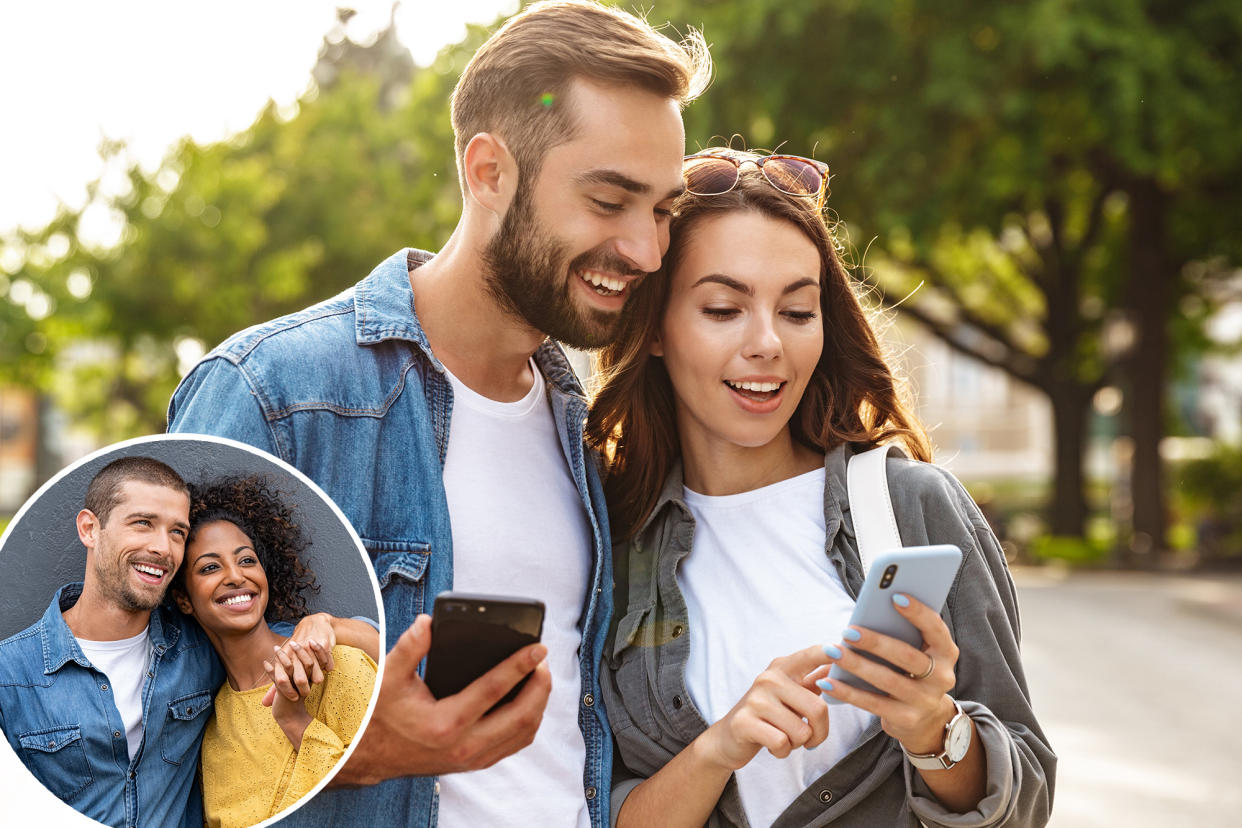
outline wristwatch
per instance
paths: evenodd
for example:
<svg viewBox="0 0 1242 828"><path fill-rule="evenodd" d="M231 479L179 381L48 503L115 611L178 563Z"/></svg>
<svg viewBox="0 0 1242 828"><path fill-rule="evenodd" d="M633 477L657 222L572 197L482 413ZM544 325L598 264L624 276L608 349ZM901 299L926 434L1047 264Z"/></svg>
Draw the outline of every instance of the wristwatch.
<svg viewBox="0 0 1242 828"><path fill-rule="evenodd" d="M965 713L957 701L953 700L956 713L945 726L945 735L944 746L941 752L926 754L912 754L902 746L905 756L915 768L927 770L949 770L964 758L970 746L972 733L972 727L970 719Z"/></svg>

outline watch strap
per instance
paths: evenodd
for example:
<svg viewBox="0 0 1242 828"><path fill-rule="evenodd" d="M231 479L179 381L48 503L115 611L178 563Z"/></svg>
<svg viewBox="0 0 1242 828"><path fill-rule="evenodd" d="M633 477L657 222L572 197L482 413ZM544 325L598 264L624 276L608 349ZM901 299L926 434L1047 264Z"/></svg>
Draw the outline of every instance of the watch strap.
<svg viewBox="0 0 1242 828"><path fill-rule="evenodd" d="M948 758L948 739L953 726L966 715L959 703L954 698L953 702L957 713L944 726L944 742L940 751L936 753L922 754L913 754L906 750L904 746L898 743L906 757L913 767L925 770L949 770L958 763Z"/></svg>

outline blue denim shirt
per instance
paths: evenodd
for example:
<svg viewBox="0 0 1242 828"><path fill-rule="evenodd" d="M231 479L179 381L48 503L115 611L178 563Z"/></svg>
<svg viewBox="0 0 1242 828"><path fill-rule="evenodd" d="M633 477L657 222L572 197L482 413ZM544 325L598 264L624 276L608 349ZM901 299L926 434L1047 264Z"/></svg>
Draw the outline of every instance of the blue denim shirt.
<svg viewBox="0 0 1242 828"><path fill-rule="evenodd" d="M71 584L60 588L39 622L0 643L0 725L14 751L39 781L72 807L98 821L121 828L155 828L179 825L189 828L202 828L202 802L196 775L201 738L212 709L214 693L224 679L224 671L200 627L173 611L160 607L150 614L151 663L142 691L144 736L135 758L130 761L124 727L106 676L90 663L63 618L63 611L76 603L83 585Z"/></svg>
<svg viewBox="0 0 1242 828"><path fill-rule="evenodd" d="M428 611L436 594L453 587L452 537L442 476L453 401L451 386L417 319L408 271L430 259L429 253L406 249L391 256L354 287L316 306L236 334L207 355L181 382L169 407L169 431L222 435L262 448L302 470L332 497L357 530L369 554L382 591L389 649L420 612ZM581 786L594 827L608 824L612 742L600 697L598 668L612 609L612 570L606 512L598 470L582 441L587 408L580 386L558 345L548 340L536 351L535 362L544 376L564 454L592 525L594 562L589 594L583 596L579 721L587 750ZM327 790L282 824L325 825L350 824L362 814L377 825L435 826L438 806L437 782L434 777L405 777L367 788Z"/></svg>

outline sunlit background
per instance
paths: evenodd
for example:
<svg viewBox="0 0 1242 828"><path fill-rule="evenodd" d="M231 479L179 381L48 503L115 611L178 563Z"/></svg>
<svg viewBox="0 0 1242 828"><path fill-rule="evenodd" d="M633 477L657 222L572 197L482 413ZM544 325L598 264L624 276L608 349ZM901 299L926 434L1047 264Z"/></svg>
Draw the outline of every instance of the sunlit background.
<svg viewBox="0 0 1242 828"><path fill-rule="evenodd" d="M1242 635L1242 355L1242 6L1225 0L1183 5L1131 0L1094 3L769 0L731 3L660 0L642 5L651 22L703 28L718 64L714 86L686 111L688 150L722 139L822 158L832 166L832 199L841 239L937 448L937 459L964 480L1004 543L1023 594L1024 650L1036 704L1062 757L1055 825L1226 825L1242 808L1235 735L1242 727L1242 668L1231 666ZM371 2L217 2L6 3L0 73L0 527L45 480L73 459L120 438L162 431L165 404L181 373L229 333L325 298L359 280L379 258L406 244L435 249L453 228L459 209L446 102L460 69L512 0ZM45 804L13 777L12 756L0 750L0 799L33 803L29 817L49 825Z"/></svg>

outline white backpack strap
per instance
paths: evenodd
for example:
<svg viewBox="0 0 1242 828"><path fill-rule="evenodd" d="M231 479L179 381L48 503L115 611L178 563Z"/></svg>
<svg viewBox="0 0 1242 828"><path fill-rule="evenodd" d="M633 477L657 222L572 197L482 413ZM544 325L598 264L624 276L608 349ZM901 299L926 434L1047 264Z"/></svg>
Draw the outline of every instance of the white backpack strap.
<svg viewBox="0 0 1242 828"><path fill-rule="evenodd" d="M905 456L898 446L885 445L851 456L847 468L847 493L864 576L868 573L873 562L880 554L903 547L892 506L886 471L886 460L891 450Z"/></svg>

